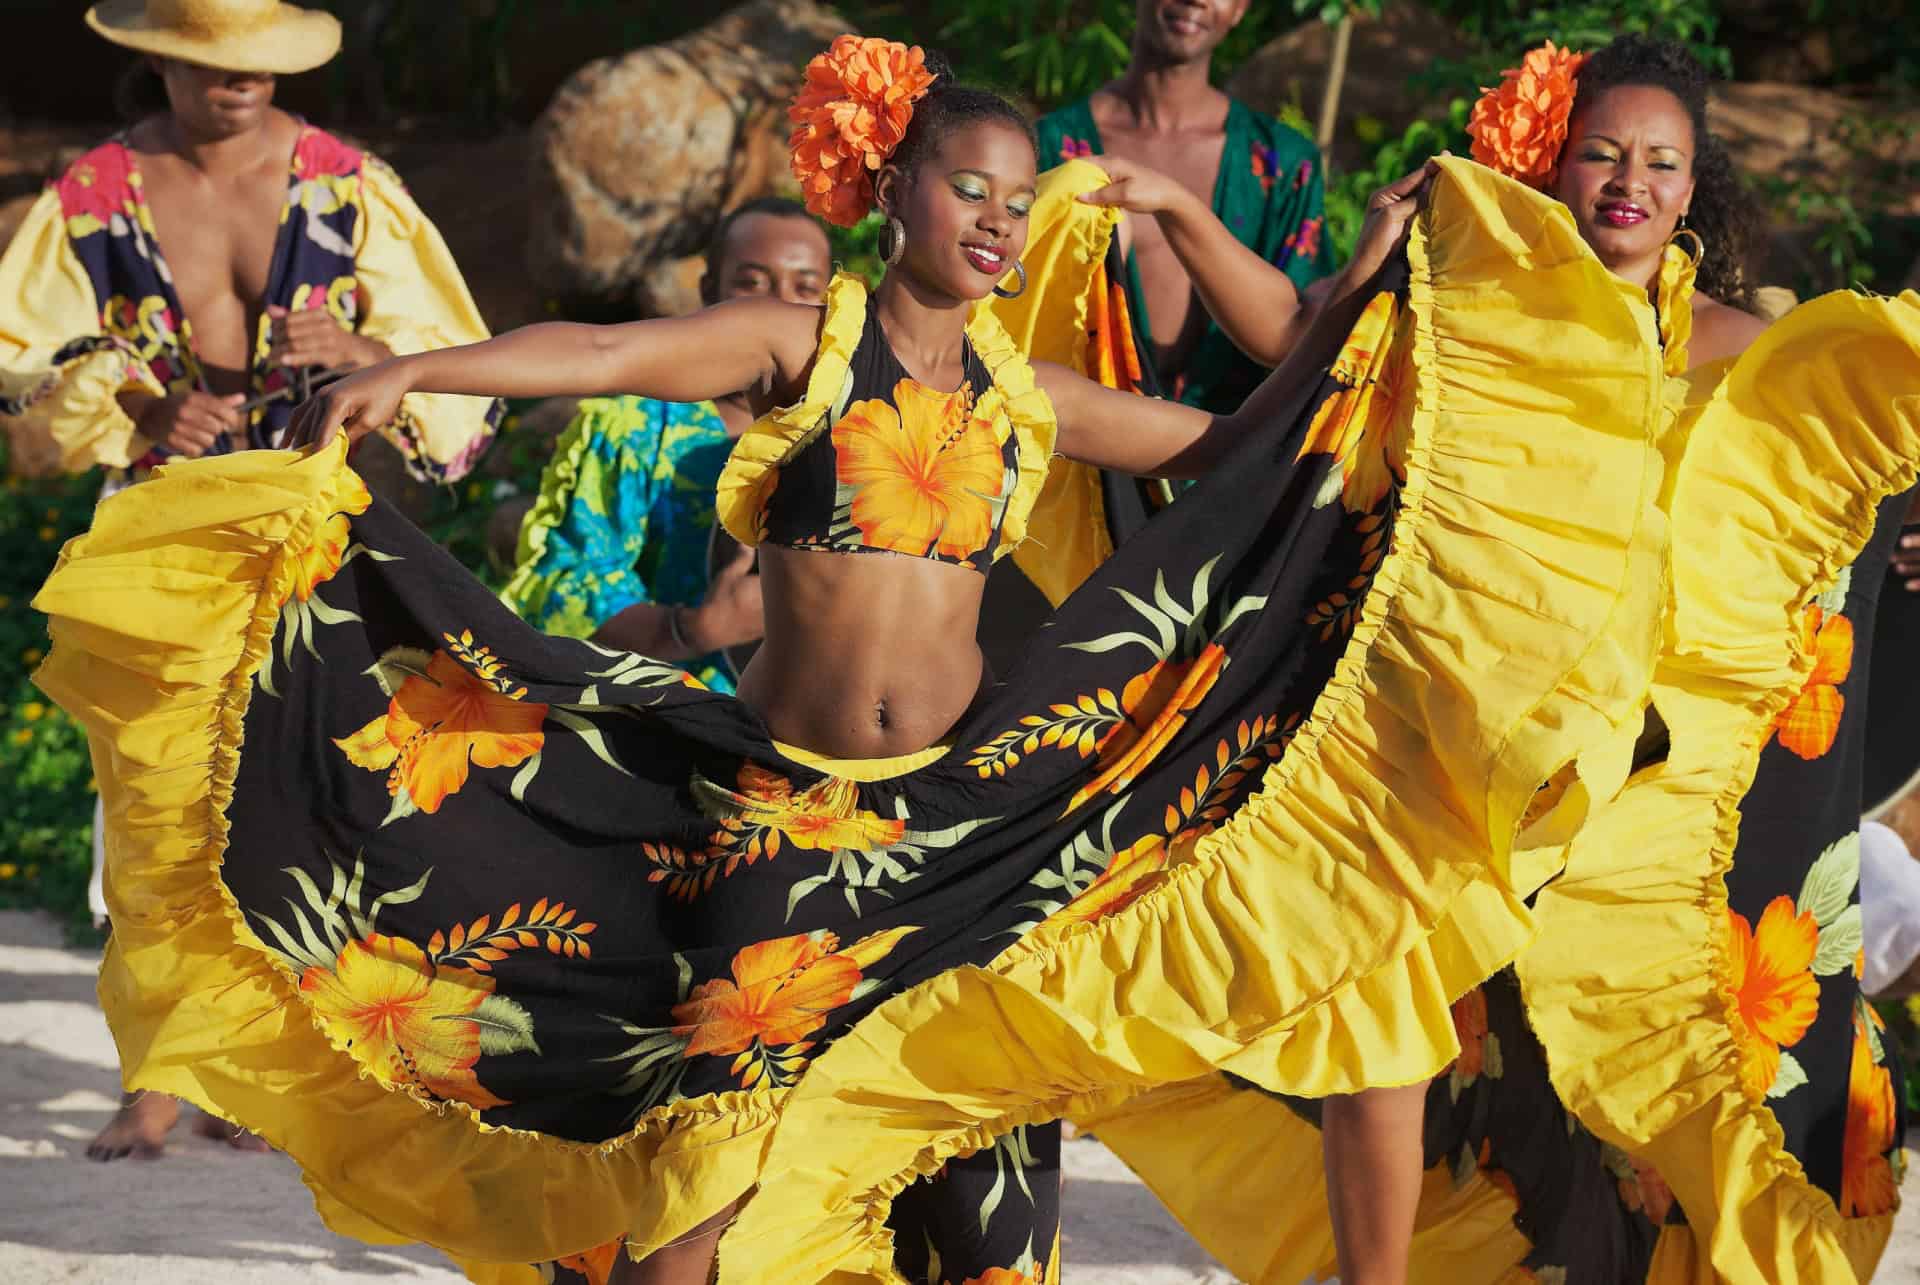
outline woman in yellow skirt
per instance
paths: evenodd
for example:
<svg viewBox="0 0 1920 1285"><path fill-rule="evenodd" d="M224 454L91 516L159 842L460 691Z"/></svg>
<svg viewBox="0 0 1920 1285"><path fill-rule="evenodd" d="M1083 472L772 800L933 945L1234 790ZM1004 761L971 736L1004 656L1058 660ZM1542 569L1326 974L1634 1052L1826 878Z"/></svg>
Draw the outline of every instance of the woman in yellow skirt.
<svg viewBox="0 0 1920 1285"><path fill-rule="evenodd" d="M1746 311L1761 219L1705 120L1708 74L1680 45L1626 36L1590 55L1539 49L1475 110L1476 158L1557 198L1606 269L1651 302L1670 391L1667 595L1657 664L1635 740L1589 756L1538 803L1546 822L1528 836L1543 884L1531 903L1541 935L1516 963L1454 1003L1462 1054L1426 1095L1425 1162L1414 1279L1440 1281L1867 1281L1893 1224L1905 1126L1897 1051L1860 995L1858 856L1866 684L1876 600L1912 483L1912 304L1839 296L1807 305L1772 330ZM1250 1280L1290 1282L1332 1270L1336 1222L1317 1198L1276 1219L1220 1195L1222 1172L1263 1175L1242 1189L1318 1183L1314 1108L1277 1102L1217 1077L1144 1096L1098 1121L1102 1138L1143 1172L1213 1250ZM1244 266L1210 282L1250 349L1284 323ZM1174 200L1151 175L1125 175L1093 200L1159 213ZM1206 1155L1186 1155L1180 1137L1206 1140ZM1570 799L1582 814L1577 835L1564 828Z"/></svg>

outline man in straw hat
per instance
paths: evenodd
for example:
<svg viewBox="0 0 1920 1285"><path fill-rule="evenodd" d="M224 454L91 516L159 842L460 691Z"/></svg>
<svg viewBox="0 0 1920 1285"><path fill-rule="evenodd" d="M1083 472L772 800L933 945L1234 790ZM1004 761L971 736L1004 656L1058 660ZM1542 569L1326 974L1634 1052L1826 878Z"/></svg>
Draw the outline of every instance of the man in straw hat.
<svg viewBox="0 0 1920 1285"><path fill-rule="evenodd" d="M103 0L85 15L94 32L141 55L165 105L79 159L42 195L0 260L0 413L19 446L12 458L52 460L68 472L104 467L111 491L169 458L278 446L298 400L316 383L389 356L485 339L486 329L440 236L384 163L272 106L277 76L317 69L338 52L341 28L333 16L270 0ZM499 406L484 399L409 397L384 434L421 479L452 481L471 468L493 432ZM133 1094L88 1150L96 1160L156 1153L178 1116L178 1104L160 1094ZM246 1146L251 1141L208 1119L207 1130Z"/></svg>

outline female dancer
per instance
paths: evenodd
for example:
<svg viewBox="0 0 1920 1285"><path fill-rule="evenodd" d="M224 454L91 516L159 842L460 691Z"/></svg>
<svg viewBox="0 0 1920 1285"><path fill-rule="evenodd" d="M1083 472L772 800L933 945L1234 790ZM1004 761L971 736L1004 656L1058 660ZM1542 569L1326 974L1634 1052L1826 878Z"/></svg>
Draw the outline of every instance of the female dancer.
<svg viewBox="0 0 1920 1285"><path fill-rule="evenodd" d="M1537 895L1542 939L1507 970L1454 1005L1464 1054L1426 1097L1426 1162L1453 1172L1427 1192L1421 1249L1460 1281L1502 1279L1514 1266L1572 1281L1662 1280L1704 1262L1726 1279L1868 1278L1891 1224L1900 1123L1898 1050L1882 1039L1845 958L1858 944L1856 879L1864 691L1875 601L1912 470L1895 452L1864 463L1849 481L1846 531L1824 529L1821 497L1795 511L1796 485L1778 488L1765 544L1813 548L1845 571L1817 598L1802 580L1741 579L1757 594L1778 593L1781 608L1762 636L1805 646L1812 671L1744 672L1711 650L1663 655L1629 785L1590 818L1560 877ZM1749 396L1756 377L1734 363L1767 327L1744 310L1762 220L1705 120L1708 74L1682 46L1629 35L1584 58L1540 49L1515 76L1521 102L1558 83L1564 134L1526 157L1503 144L1502 93L1491 90L1476 118L1476 157L1554 195L1602 264L1654 305L1674 395L1690 404L1668 439L1680 486L1671 507L1677 529L1697 533L1714 520L1687 484L1743 450L1699 422L1708 399ZM1241 344L1256 353L1283 329L1290 291L1255 264L1226 262L1219 239L1160 176L1115 162L1113 187L1082 199L1158 215ZM1211 1102L1187 1095L1183 1131L1133 1132L1157 1107L1150 1095L1100 1123L1102 1137L1143 1171L1180 1173L1177 1137L1246 1136L1271 1167L1312 1138L1273 1103L1264 1129L1250 1126L1251 1096L1219 1085ZM1227 1262L1295 1276L1314 1271L1327 1247L1327 1228L1241 1219L1211 1191L1175 1184L1160 1191ZM1677 620L1722 626L1697 604L1685 543L1676 541ZM1725 720L1698 722L1700 692L1724 683L1755 687ZM1786 324L1799 334L1846 333L1847 300L1825 303ZM1634 940L1640 962L1616 968L1600 940ZM1810 371L1772 394L1805 406ZM1724 544L1712 574L1725 577L1745 548ZM1711 949L1681 969L1699 940Z"/></svg>
<svg viewBox="0 0 1920 1285"><path fill-rule="evenodd" d="M720 479L722 519L743 543L760 543L768 639L741 680L739 694L777 740L836 757L867 758L916 754L946 735L990 682L975 639L986 564L1011 545L1006 531L1033 497L1023 480L1004 501L997 530L983 502L970 513L968 491L991 493L1008 467L1033 476L1045 442L1017 437L1000 448L962 425L994 394L1020 395L986 367L969 337L969 313L1020 263L1037 185L1031 127L1004 99L943 83L945 72L929 67L934 84L872 182L873 200L890 221L889 273L872 295L852 361L854 398L894 388L908 434L924 405L947 436L904 447L881 441L842 446L843 427L803 456L761 422ZM303 440L322 445L339 429L355 438L386 422L405 395L428 392L531 396L632 392L687 403L751 387L757 414L805 402L823 340L820 310L766 298L722 305L692 317L599 328L552 322L424 361L393 361L340 384L310 402L298 416ZM1037 363L1031 377L1054 411L1057 452L1070 459L1134 474L1197 477L1244 431L1266 415L1258 398L1231 419L1109 390L1061 366ZM1359 255L1333 289L1314 342L1273 383L1283 395L1327 361L1413 210L1418 173L1380 194ZM1371 1162L1370 1116L1357 1112L1351 1150L1336 1125L1329 1153L1356 1169L1354 1222L1372 1228L1366 1193L1384 1190ZM684 1280L705 1280L718 1230L654 1256L689 1261ZM836 480L872 488L853 500L850 534L827 526ZM1356 1249L1349 1270L1359 1282L1372 1279L1366 1250ZM822 557L820 552L891 553L884 557ZM831 470L825 480L807 476L815 459ZM960 1267L950 1246L941 1256L951 1273ZM924 449L922 459L889 458Z"/></svg>
<svg viewBox="0 0 1920 1285"><path fill-rule="evenodd" d="M721 485L722 520L767 551L768 651L735 701L667 665L525 630L405 524L366 500L337 447L185 466L106 508L40 597L57 639L42 683L89 725L116 836L116 936L103 984L134 1084L176 1089L250 1122L300 1160L331 1224L364 1237L440 1243L489 1280L624 1236L655 1279L709 1269L713 1226L752 1188L718 1247L722 1280L885 1280L986 1275L900 1213L903 1193L963 1155L995 1166L973 1226L1033 1191L1022 1132L1228 1070L1268 1090L1323 1098L1427 1081L1459 1051L1447 1006L1525 945L1535 856L1515 843L1538 787L1638 716L1660 602L1660 393L1647 316L1536 193L1457 161L1441 163L1403 259L1392 256L1418 176L1382 195L1360 259L1309 340L1241 415L1211 422L1026 365L1007 327L1075 333L1095 315L1085 295L1044 289L1101 260L1113 216L1065 201L1106 181L1084 164L1035 180L1031 147L997 99L933 92L913 51L847 40L812 67L795 152L810 196L847 218L880 200L900 269L871 308L858 282L836 281L824 317L759 302L612 331L540 329L432 364L381 367L310 413L312 435L371 426L411 387L547 387L529 365L564 364L575 389L634 384L676 397L772 378L776 409L743 435ZM1036 641L1032 659L989 687L971 645L975 568L1018 537L1055 429L1071 452L1133 471L1226 462L1104 565ZM1383 1246L1351 1276L1393 1275L1405 1252L1392 1174L1368 1209ZM1033 296L961 313L1019 261ZM1049 1237L1032 1232L1002 1273L1044 1267ZM1047 229L1016 256L1022 211Z"/></svg>

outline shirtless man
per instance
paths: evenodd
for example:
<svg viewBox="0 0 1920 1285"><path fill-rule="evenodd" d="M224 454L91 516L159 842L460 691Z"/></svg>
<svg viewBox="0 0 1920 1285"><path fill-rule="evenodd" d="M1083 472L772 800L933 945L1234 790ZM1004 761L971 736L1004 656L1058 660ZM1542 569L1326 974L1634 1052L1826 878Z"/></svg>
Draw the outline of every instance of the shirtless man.
<svg viewBox="0 0 1920 1285"><path fill-rule="evenodd" d="M1121 77L1089 97L1044 117L1037 128L1043 164L1108 154L1170 175L1208 207L1241 243L1278 267L1300 291L1332 270L1322 231L1323 184L1318 154L1308 138L1220 92L1208 81L1212 53L1246 14L1250 0L1138 0L1131 62ZM1133 316L1143 331L1159 388L1167 395L1220 414L1237 407L1264 374L1263 367L1235 348L1206 311L1157 220L1137 219L1123 227Z"/></svg>
<svg viewBox="0 0 1920 1285"><path fill-rule="evenodd" d="M105 467L111 491L169 458L279 445L303 385L330 372L355 370L400 352L483 340L487 333L437 233L380 162L272 107L276 76L319 67L337 52L340 28L333 17L264 0L228 0L191 28L170 26L181 6L120 0L92 8L86 19L99 35L141 53L157 110L79 160L43 194L0 260L0 412L48 444L68 471ZM485 400L422 398L403 408L386 432L419 477L450 481L472 466L499 413ZM87 1152L95 1160L156 1154L179 1115L178 1103L160 1093L132 1092ZM197 1128L250 1150L265 1144L204 1116Z"/></svg>

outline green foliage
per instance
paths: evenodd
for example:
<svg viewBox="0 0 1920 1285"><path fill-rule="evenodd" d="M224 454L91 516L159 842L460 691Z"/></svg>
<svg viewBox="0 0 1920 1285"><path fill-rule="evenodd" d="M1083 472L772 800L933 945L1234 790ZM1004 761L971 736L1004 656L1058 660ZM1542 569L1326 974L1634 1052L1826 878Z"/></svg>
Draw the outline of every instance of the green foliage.
<svg viewBox="0 0 1920 1285"><path fill-rule="evenodd" d="M827 230L834 262L839 267L864 277L872 287L878 285L884 266L879 255L877 245L879 232L885 220L875 211L850 229L828 225Z"/></svg>
<svg viewBox="0 0 1920 1285"><path fill-rule="evenodd" d="M1886 212L1904 205L1910 193L1920 186L1920 153L1914 149L1905 123L1897 116L1862 113L1840 119L1829 141L1839 146L1840 162L1809 173L1785 172L1765 177L1757 188L1779 224L1811 231L1812 261L1803 264L1793 287L1804 296L1832 289L1868 287L1886 275L1895 288L1915 249L1910 244L1912 230Z"/></svg>
<svg viewBox="0 0 1920 1285"><path fill-rule="evenodd" d="M498 510L518 497L537 495L543 470L553 448L551 440L521 429L520 413L525 403L510 406L497 437L479 471L461 482L436 489L430 510L420 519L420 527L492 589L502 588L513 570L510 552L505 559L497 556L489 537Z"/></svg>
<svg viewBox="0 0 1920 1285"><path fill-rule="evenodd" d="M1315 18L1328 25L1336 25L1349 15L1359 19L1377 19L1382 15L1384 0L1292 0L1292 8L1298 18Z"/></svg>
<svg viewBox="0 0 1920 1285"><path fill-rule="evenodd" d="M8 477L0 496L0 654L0 907L45 907L56 912L76 936L90 931L84 893L90 873L94 784L85 737L78 726L33 687L30 676L48 646L45 618L27 604L51 571L61 545L88 526L101 481L98 473L81 477L31 481Z"/></svg>
<svg viewBox="0 0 1920 1285"><path fill-rule="evenodd" d="M1644 34L1687 44L1709 69L1723 76L1732 74L1731 55L1718 42L1720 5L1714 0L1571 0L1567 3L1520 5L1508 0L1434 0L1428 5L1481 44L1486 56L1474 65L1484 65L1494 73L1516 61L1520 53L1551 38L1556 44L1590 52L1622 34Z"/></svg>
<svg viewBox="0 0 1920 1285"><path fill-rule="evenodd" d="M1410 173L1444 150L1466 155L1469 145L1465 129L1471 105L1466 98L1452 100L1446 119L1416 121L1395 138L1382 142L1367 168L1334 173L1327 186L1325 201L1326 231L1338 261L1343 263L1350 257L1365 216L1367 202L1374 191Z"/></svg>
<svg viewBox="0 0 1920 1285"><path fill-rule="evenodd" d="M951 60L958 78L999 89L1024 97L1041 112L1088 94L1118 76L1129 61L1135 0L910 0L853 0L836 6L860 31L937 48ZM1224 80L1262 45L1295 24L1301 0L1254 0L1241 24L1226 38L1212 62L1215 80ZM1359 0L1362 5L1376 5L1379 0Z"/></svg>

